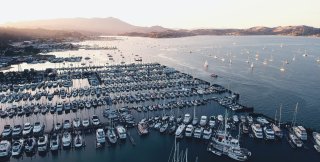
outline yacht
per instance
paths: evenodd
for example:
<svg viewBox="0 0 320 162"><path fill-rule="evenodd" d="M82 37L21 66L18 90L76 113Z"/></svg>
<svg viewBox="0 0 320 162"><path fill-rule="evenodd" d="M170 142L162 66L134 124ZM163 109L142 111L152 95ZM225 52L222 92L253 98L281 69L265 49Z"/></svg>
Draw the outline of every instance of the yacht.
<svg viewBox="0 0 320 162"><path fill-rule="evenodd" d="M32 128L33 128L31 124L32 123L27 122L29 123L25 123L24 126L22 133L23 136L27 136L31 134L32 132Z"/></svg>
<svg viewBox="0 0 320 162"><path fill-rule="evenodd" d="M265 125L270 123L263 117L257 117L256 121L257 119L257 123L258 121L261 125Z"/></svg>
<svg viewBox="0 0 320 162"><path fill-rule="evenodd" d="M80 118L75 118L73 121L73 127L75 128L79 128L81 125Z"/></svg>
<svg viewBox="0 0 320 162"><path fill-rule="evenodd" d="M315 144L314 147L319 153L320 151L320 133L314 132L313 131L313 136Z"/></svg>
<svg viewBox="0 0 320 162"><path fill-rule="evenodd" d="M275 136L281 139L283 137L283 133L281 129L279 129L281 128L274 124L270 125L272 126L272 130L274 131Z"/></svg>
<svg viewBox="0 0 320 162"><path fill-rule="evenodd" d="M77 133L75 137L74 138L74 142L73 140L74 144L74 147L77 148L81 148L83 145L84 144L83 139L80 133Z"/></svg>
<svg viewBox="0 0 320 162"><path fill-rule="evenodd" d="M160 133L162 133L166 132L167 129L169 125L168 123L164 123L160 128Z"/></svg>
<svg viewBox="0 0 320 162"><path fill-rule="evenodd" d="M196 138L200 139L202 135L203 129L202 127L196 127L194 131L194 136L193 134L194 138Z"/></svg>
<svg viewBox="0 0 320 162"><path fill-rule="evenodd" d="M71 145L72 141L70 132L65 131L62 136L62 144L63 148L69 148Z"/></svg>
<svg viewBox="0 0 320 162"><path fill-rule="evenodd" d="M224 120L222 115L218 115L217 119L218 117L218 121L223 122L223 120Z"/></svg>
<svg viewBox="0 0 320 162"><path fill-rule="evenodd" d="M205 126L207 123L207 116L201 116L200 121L200 126Z"/></svg>
<svg viewBox="0 0 320 162"><path fill-rule="evenodd" d="M237 161L244 161L248 160L248 157L252 155L250 154L252 153L248 152L248 150L240 148L229 148L227 152L228 157Z"/></svg>
<svg viewBox="0 0 320 162"><path fill-rule="evenodd" d="M92 123L95 127L96 126L100 125L100 121L97 115L93 115L92 118Z"/></svg>
<svg viewBox="0 0 320 162"><path fill-rule="evenodd" d="M192 119L190 115L191 114L185 114L184 117L183 122L184 124L188 124L191 120Z"/></svg>
<svg viewBox="0 0 320 162"><path fill-rule="evenodd" d="M122 126L120 125L116 127L116 130L119 137L119 139L124 140L126 139L126 129Z"/></svg>
<svg viewBox="0 0 320 162"><path fill-rule="evenodd" d="M251 127L255 137L259 139L262 139L263 137L262 129L260 125L261 124L252 124Z"/></svg>
<svg viewBox="0 0 320 162"><path fill-rule="evenodd" d="M112 127L108 128L107 132L107 136L109 141L111 144L115 144L117 142L117 138L116 134L114 130L114 128L110 128Z"/></svg>
<svg viewBox="0 0 320 162"><path fill-rule="evenodd" d="M99 144L104 143L106 142L106 137L105 133L103 129L100 128L96 130L96 137L97 143L101 143Z"/></svg>
<svg viewBox="0 0 320 162"><path fill-rule="evenodd" d="M289 132L289 138L296 147L301 148L303 144L303 143L300 139L296 137L296 135L291 132Z"/></svg>
<svg viewBox="0 0 320 162"><path fill-rule="evenodd" d="M88 128L90 125L90 120L88 119L83 119L82 121L82 125L84 128Z"/></svg>
<svg viewBox="0 0 320 162"><path fill-rule="evenodd" d="M37 143L38 147L38 151L41 152L46 152L48 148L48 142L49 144L48 140L48 136L46 135L42 135L44 136L40 136Z"/></svg>
<svg viewBox="0 0 320 162"><path fill-rule="evenodd" d="M209 123L209 125L212 129L215 125L215 117L214 116L210 116Z"/></svg>
<svg viewBox="0 0 320 162"><path fill-rule="evenodd" d="M13 128L12 132L12 136L13 138L17 138L21 136L22 134L22 129L21 125L15 125Z"/></svg>
<svg viewBox="0 0 320 162"><path fill-rule="evenodd" d="M141 122L138 123L138 130L140 135L145 135L149 133L148 128L148 126L146 122L141 121Z"/></svg>
<svg viewBox="0 0 320 162"><path fill-rule="evenodd" d="M35 138L31 137L32 138L27 138L24 142L24 146L26 154L27 153L34 153L37 143Z"/></svg>
<svg viewBox="0 0 320 162"><path fill-rule="evenodd" d="M265 126L263 129L265 136L266 139L269 140L274 140L275 138L275 134L273 130L270 126Z"/></svg>
<svg viewBox="0 0 320 162"><path fill-rule="evenodd" d="M3 157L8 157L10 156L11 148L11 143L9 141L5 140L4 140L0 142L0 158Z"/></svg>
<svg viewBox="0 0 320 162"><path fill-rule="evenodd" d="M185 136L188 137L192 137L194 130L194 129L193 125L189 124L189 126L188 124L185 130Z"/></svg>
<svg viewBox="0 0 320 162"><path fill-rule="evenodd" d="M304 127L302 126L296 126L292 127L292 129L295 134L299 139L303 140L307 140L307 133Z"/></svg>
<svg viewBox="0 0 320 162"><path fill-rule="evenodd" d="M39 122L35 122L33 129L33 134L36 135L40 135L43 131L44 125L43 125Z"/></svg>
<svg viewBox="0 0 320 162"><path fill-rule="evenodd" d="M60 147L60 139L58 135L57 134L53 134L50 139L50 150L53 151L57 151Z"/></svg>
<svg viewBox="0 0 320 162"><path fill-rule="evenodd" d="M233 117L232 118L234 123L238 123L239 121L239 119L237 115L233 115Z"/></svg>
<svg viewBox="0 0 320 162"><path fill-rule="evenodd" d="M23 145L24 141L22 140L16 140L18 141L14 141L12 145L12 151L11 151L13 156L20 156L22 153L23 149Z"/></svg>
<svg viewBox="0 0 320 162"><path fill-rule="evenodd" d="M5 125L3 131L1 135L2 135L2 138L6 138L11 137L12 133L12 129L10 125Z"/></svg>
<svg viewBox="0 0 320 162"><path fill-rule="evenodd" d="M186 125L184 124L183 124L179 125L180 126L176 129L175 136L177 138L182 138L183 137L183 133L185 129Z"/></svg>
<svg viewBox="0 0 320 162"><path fill-rule="evenodd" d="M212 129L210 128L205 128L203 132L203 137L202 138L206 140L209 140L211 138L212 134Z"/></svg>

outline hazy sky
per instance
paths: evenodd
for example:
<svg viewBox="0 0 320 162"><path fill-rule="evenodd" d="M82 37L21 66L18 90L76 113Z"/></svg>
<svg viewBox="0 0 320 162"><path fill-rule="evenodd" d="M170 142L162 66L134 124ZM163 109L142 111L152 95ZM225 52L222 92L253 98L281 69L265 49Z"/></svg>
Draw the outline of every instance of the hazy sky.
<svg viewBox="0 0 320 162"><path fill-rule="evenodd" d="M270 27L282 25L307 25L320 27L320 0L155 0L76 0L1 0L0 19L0 23L25 20L50 19L54 18L93 17L115 17L134 25L145 26L159 25L172 28L245 28L255 26L268 26Z"/></svg>

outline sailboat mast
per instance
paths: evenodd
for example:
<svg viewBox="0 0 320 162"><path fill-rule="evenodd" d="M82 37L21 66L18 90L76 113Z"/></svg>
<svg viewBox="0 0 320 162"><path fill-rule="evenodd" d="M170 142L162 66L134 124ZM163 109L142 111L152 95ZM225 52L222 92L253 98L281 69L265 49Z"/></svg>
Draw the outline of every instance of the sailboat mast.
<svg viewBox="0 0 320 162"><path fill-rule="evenodd" d="M278 126L280 129L281 120L281 116L282 108L282 104L280 105L279 116Z"/></svg>

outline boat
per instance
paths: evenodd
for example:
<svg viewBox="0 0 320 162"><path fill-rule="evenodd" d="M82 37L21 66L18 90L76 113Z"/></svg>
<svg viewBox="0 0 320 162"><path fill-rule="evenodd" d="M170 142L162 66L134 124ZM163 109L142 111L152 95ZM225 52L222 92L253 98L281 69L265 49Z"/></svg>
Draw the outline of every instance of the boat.
<svg viewBox="0 0 320 162"><path fill-rule="evenodd" d="M75 128L79 128L81 125L80 118L75 118L73 121L73 127Z"/></svg>
<svg viewBox="0 0 320 162"><path fill-rule="evenodd" d="M82 125L84 128L88 128L90 125L90 120L88 119L83 119L82 121Z"/></svg>
<svg viewBox="0 0 320 162"><path fill-rule="evenodd" d="M57 151L60 147L60 139L58 135L57 134L53 134L50 138L50 150L53 151Z"/></svg>
<svg viewBox="0 0 320 162"><path fill-rule="evenodd" d="M71 125L70 120L66 119L65 121L64 119L63 128L65 130L71 129Z"/></svg>
<svg viewBox="0 0 320 162"><path fill-rule="evenodd" d="M73 144L75 148L81 148L84 144L83 139L80 133L77 133L73 140Z"/></svg>
<svg viewBox="0 0 320 162"><path fill-rule="evenodd" d="M11 152L11 144L10 142L6 140L2 140L0 143L0 158L9 157Z"/></svg>
<svg viewBox="0 0 320 162"><path fill-rule="evenodd" d="M232 118L234 123L238 123L239 121L239 119L237 115L233 115L233 117Z"/></svg>
<svg viewBox="0 0 320 162"><path fill-rule="evenodd" d="M213 73L212 72L210 76L213 78L217 78L219 76L217 74Z"/></svg>
<svg viewBox="0 0 320 162"><path fill-rule="evenodd" d="M250 66L252 70L254 67L253 61Z"/></svg>
<svg viewBox="0 0 320 162"><path fill-rule="evenodd" d="M12 132L12 136L13 138L17 138L21 136L22 134L22 129L21 125L14 125Z"/></svg>
<svg viewBox="0 0 320 162"><path fill-rule="evenodd" d="M203 131L203 137L202 138L206 140L209 140L211 138L212 134L212 129L210 128L205 128Z"/></svg>
<svg viewBox="0 0 320 162"><path fill-rule="evenodd" d="M139 122L137 128L138 126L138 131L140 135L145 135L149 133L148 128L148 126L146 122L141 121Z"/></svg>
<svg viewBox="0 0 320 162"><path fill-rule="evenodd" d="M28 122L24 124L24 127L22 133L23 136L27 136L31 134L32 132L32 128L33 128L31 124L31 123Z"/></svg>
<svg viewBox="0 0 320 162"><path fill-rule="evenodd" d="M249 123L253 123L253 119L252 116L247 116L247 119Z"/></svg>
<svg viewBox="0 0 320 162"><path fill-rule="evenodd" d="M69 148L71 145L72 141L70 132L66 131L65 131L62 136L62 144L63 148Z"/></svg>
<svg viewBox="0 0 320 162"><path fill-rule="evenodd" d="M198 126L198 127L195 128L194 131L193 137L196 138L200 139L202 135L203 131L203 127Z"/></svg>
<svg viewBox="0 0 320 162"><path fill-rule="evenodd" d="M100 128L96 130L96 139L97 143L98 143L102 144L106 142L106 137L105 133L103 129Z"/></svg>
<svg viewBox="0 0 320 162"><path fill-rule="evenodd" d="M251 127L253 133L256 138L261 139L263 138L262 128L261 128L260 124L252 124Z"/></svg>
<svg viewBox="0 0 320 162"><path fill-rule="evenodd" d="M207 116L201 116L200 121L200 126L203 126L207 125Z"/></svg>
<svg viewBox="0 0 320 162"><path fill-rule="evenodd" d="M175 135L176 138L182 138L183 137L183 133L185 129L186 125L185 124L181 124L181 126L180 124L176 130Z"/></svg>
<svg viewBox="0 0 320 162"><path fill-rule="evenodd" d="M257 119L257 123L258 121L261 125L265 125L269 124L269 120L268 122L264 117L257 117L256 121Z"/></svg>
<svg viewBox="0 0 320 162"><path fill-rule="evenodd" d="M12 129L10 125L5 125L1 135L3 139L4 138L8 138L11 137L12 133Z"/></svg>
<svg viewBox="0 0 320 162"><path fill-rule="evenodd" d="M13 142L12 147L12 151L11 149L12 156L19 156L21 155L23 150L23 146L24 140L17 140Z"/></svg>
<svg viewBox="0 0 320 162"><path fill-rule="evenodd" d="M116 127L116 130L120 140L125 140L127 136L126 133L126 129L122 126L120 125Z"/></svg>
<svg viewBox="0 0 320 162"><path fill-rule="evenodd" d="M24 148L26 149L24 149L26 153L34 153L36 148L37 143L35 138L31 137L29 138L27 138L24 142Z"/></svg>
<svg viewBox="0 0 320 162"><path fill-rule="evenodd" d="M194 118L193 116L192 125L194 125L194 126L198 124L198 119L196 116Z"/></svg>
<svg viewBox="0 0 320 162"><path fill-rule="evenodd" d="M107 132L107 136L109 141L111 144L115 144L117 142L117 138L116 134L114 130L115 129L111 127L109 128L108 128Z"/></svg>
<svg viewBox="0 0 320 162"><path fill-rule="evenodd" d="M292 129L295 134L299 139L304 140L306 141L307 139L307 134L306 129L302 126L295 126L293 127L292 128Z"/></svg>
<svg viewBox="0 0 320 162"><path fill-rule="evenodd" d="M301 148L303 144L303 143L300 139L296 137L296 135L289 131L289 138L296 147Z"/></svg>
<svg viewBox="0 0 320 162"><path fill-rule="evenodd" d="M183 123L186 124L188 124L191 120L192 119L190 115L191 114L185 114L183 119Z"/></svg>
<svg viewBox="0 0 320 162"><path fill-rule="evenodd" d="M189 124L189 126L188 124L185 130L185 136L188 137L192 137L194 130L194 129L193 125Z"/></svg>
<svg viewBox="0 0 320 162"><path fill-rule="evenodd" d="M237 161L244 161L248 160L248 157L251 156L251 151L250 153L247 149L239 148L234 148L230 147L232 148L228 149L227 153L228 157Z"/></svg>
<svg viewBox="0 0 320 162"><path fill-rule="evenodd" d="M206 60L204 64L204 67L207 68L208 68L208 61Z"/></svg>
<svg viewBox="0 0 320 162"><path fill-rule="evenodd" d="M209 123L209 125L212 129L215 125L216 121L215 122L215 117L214 116L210 116Z"/></svg>
<svg viewBox="0 0 320 162"><path fill-rule="evenodd" d="M218 115L217 117L218 121L223 122L223 120L224 120L222 115Z"/></svg>
<svg viewBox="0 0 320 162"><path fill-rule="evenodd" d="M100 125L100 121L97 115L93 115L92 118L92 122L93 126L97 126Z"/></svg>
<svg viewBox="0 0 320 162"><path fill-rule="evenodd" d="M39 135L43 132L44 126L45 125L43 125L39 122L35 122L33 129L33 134L35 135Z"/></svg>
<svg viewBox="0 0 320 162"><path fill-rule="evenodd" d="M274 140L275 138L275 134L273 130L270 126L265 126L263 129L265 136L266 140Z"/></svg>
<svg viewBox="0 0 320 162"><path fill-rule="evenodd" d="M320 146L320 133L316 132L314 132L312 133L314 141L316 145Z"/></svg>
<svg viewBox="0 0 320 162"><path fill-rule="evenodd" d="M38 140L37 144L38 148L38 151L41 152L46 152L48 149L48 142L49 144L48 140L48 136L47 135L43 135L39 137Z"/></svg>
<svg viewBox="0 0 320 162"><path fill-rule="evenodd" d="M166 131L169 125L168 123L164 123L163 125L162 123L162 127L161 125L159 132L160 130L160 134L161 133L167 132Z"/></svg>
<svg viewBox="0 0 320 162"><path fill-rule="evenodd" d="M54 129L56 131L60 131L62 128L62 124L60 123L56 123Z"/></svg>

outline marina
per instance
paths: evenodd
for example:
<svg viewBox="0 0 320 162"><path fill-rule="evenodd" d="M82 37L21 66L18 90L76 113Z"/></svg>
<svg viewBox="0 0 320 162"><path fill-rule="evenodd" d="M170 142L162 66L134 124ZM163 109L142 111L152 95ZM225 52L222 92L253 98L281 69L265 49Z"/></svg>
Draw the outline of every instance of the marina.
<svg viewBox="0 0 320 162"><path fill-rule="evenodd" d="M157 63L142 63L143 57L139 57L134 63L81 66L76 64L72 66L39 70L31 70L3 73L4 77L1 81L1 109L0 113L1 119L1 149L11 153L1 155L3 160L37 160L38 158L53 157L53 161L64 157L64 152L77 154L84 150L97 151L120 152L123 147L127 150L136 149L142 146L146 148L143 141L152 140L159 138L169 141L167 148L172 148L172 141L177 141L183 147L187 147L189 156L207 159L218 159L243 161L248 160L254 160L257 156L256 148L261 150L266 145L267 149L278 147L296 152L313 154L311 156L318 157L314 153L318 147L316 129L306 129L294 121L281 120L281 108L279 112L279 117L275 118L256 112L254 108L241 102L241 94L235 93L230 89L218 84L194 77L191 72L182 72L174 68ZM158 161L168 160L168 155ZM297 107L294 117L299 113ZM206 67L211 67L206 60Z"/></svg>

